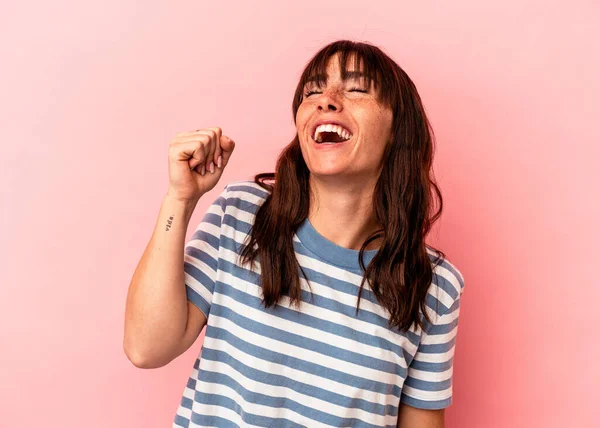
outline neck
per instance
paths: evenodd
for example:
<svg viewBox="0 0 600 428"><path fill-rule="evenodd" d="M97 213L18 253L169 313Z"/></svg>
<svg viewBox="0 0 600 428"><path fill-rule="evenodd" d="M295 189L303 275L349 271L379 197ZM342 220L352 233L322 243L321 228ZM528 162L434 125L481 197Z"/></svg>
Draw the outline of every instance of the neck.
<svg viewBox="0 0 600 428"><path fill-rule="evenodd" d="M375 181L368 181L352 183L344 182L325 181L315 178L311 173L310 180L310 205L308 219L316 230L323 236L332 242L342 247L359 251L366 238L381 227L377 222L373 208L373 194L375 186ZM378 249L383 239L379 238L369 243L367 250Z"/></svg>

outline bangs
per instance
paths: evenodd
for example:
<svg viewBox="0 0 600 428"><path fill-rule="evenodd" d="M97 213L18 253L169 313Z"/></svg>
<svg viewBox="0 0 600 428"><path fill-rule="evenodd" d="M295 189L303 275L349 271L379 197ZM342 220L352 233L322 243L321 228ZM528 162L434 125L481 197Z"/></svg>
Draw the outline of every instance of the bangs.
<svg viewBox="0 0 600 428"><path fill-rule="evenodd" d="M356 46L349 45L330 50L324 50L318 53L306 67L304 72L301 77L298 87L301 97L306 86L313 84L320 88L325 86L327 82L326 68L329 62L336 53L339 54L338 59L341 78L344 81L351 79L356 79L367 86L369 88L373 87L379 102L385 102L389 105L390 100L386 100L381 91L382 85L382 61L373 53Z"/></svg>

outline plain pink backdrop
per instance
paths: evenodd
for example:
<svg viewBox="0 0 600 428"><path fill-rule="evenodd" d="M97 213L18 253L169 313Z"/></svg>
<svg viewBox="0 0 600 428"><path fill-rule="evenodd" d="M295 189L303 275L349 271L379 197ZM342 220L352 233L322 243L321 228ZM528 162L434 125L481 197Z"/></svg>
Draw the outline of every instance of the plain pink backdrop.
<svg viewBox="0 0 600 428"><path fill-rule="evenodd" d="M295 135L291 112L292 93L304 64L325 44L343 37L379 45L403 67L418 87L436 134L435 173L444 195L444 214L428 241L443 250L466 278L455 358L454 403L447 411L447 427L598 427L600 374L598 250L600 129L598 125L600 10L598 1L383 1L275 2L210 1L140 2L107 0L103 2L3 2L0 6L1 239L0 246L0 427L169 427L202 340L168 366L153 371L134 368L122 350L125 299L131 276L152 232L167 185L167 148L174 133L218 125L238 143L220 184L201 201L190 224L196 224L223 184L273 170L277 154Z"/></svg>

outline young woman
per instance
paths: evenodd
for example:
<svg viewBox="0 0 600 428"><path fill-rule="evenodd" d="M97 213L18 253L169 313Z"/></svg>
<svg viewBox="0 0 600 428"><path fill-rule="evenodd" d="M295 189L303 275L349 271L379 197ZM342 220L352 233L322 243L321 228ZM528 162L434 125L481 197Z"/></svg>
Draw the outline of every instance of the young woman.
<svg viewBox="0 0 600 428"><path fill-rule="evenodd" d="M127 300L124 349L136 367L153 368L164 366L189 348L206 324L205 338L174 419L173 427L217 426L304 427L444 427L444 409L452 403L453 360L464 277L440 252L427 245L424 239L442 211L442 196L431 175L434 137L415 86L403 70L380 49L370 44L341 40L324 47L306 66L296 90L292 106L297 134L278 159L275 173L257 174L253 180L228 183L202 219L190 241L183 247L189 220L200 197L215 187L236 145L219 127L178 134L169 146L170 183L153 236L133 276ZM434 195L439 199L439 209L434 213Z"/></svg>

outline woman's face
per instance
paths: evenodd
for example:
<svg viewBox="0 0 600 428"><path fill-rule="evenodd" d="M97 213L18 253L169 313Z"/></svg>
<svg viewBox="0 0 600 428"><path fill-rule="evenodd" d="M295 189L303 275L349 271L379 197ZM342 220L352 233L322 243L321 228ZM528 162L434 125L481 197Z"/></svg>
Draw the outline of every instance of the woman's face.
<svg viewBox="0 0 600 428"><path fill-rule="evenodd" d="M296 125L303 157L311 174L323 176L337 176L371 178L377 179L379 175L384 151L391 137L392 121L392 110L378 103L374 88L369 86L358 77L349 76L347 81L341 81L337 54L329 59L327 70L327 82L325 87L317 87L316 82L308 83L303 90L303 100L298 109L296 117ZM352 134L347 141L331 144L318 144L314 139L315 126L322 121L332 121L340 124ZM355 71L351 67L348 71Z"/></svg>

